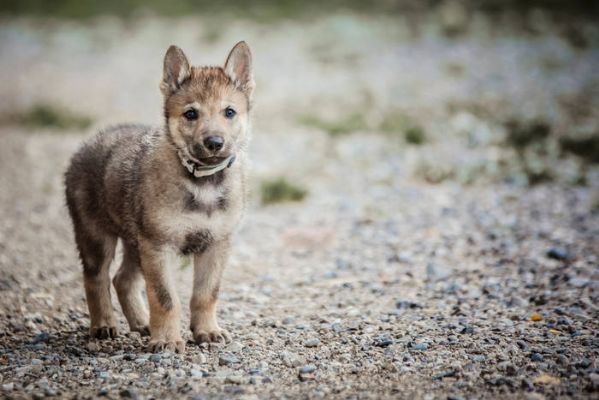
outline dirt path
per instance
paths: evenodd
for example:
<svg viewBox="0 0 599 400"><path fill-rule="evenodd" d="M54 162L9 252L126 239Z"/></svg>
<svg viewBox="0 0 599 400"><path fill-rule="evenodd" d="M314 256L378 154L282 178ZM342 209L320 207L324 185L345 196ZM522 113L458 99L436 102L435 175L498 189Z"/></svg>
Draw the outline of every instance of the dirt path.
<svg viewBox="0 0 599 400"><path fill-rule="evenodd" d="M467 148L458 136L465 117L440 125L447 117L441 110L447 102L468 102L486 92L488 104L503 104L498 113L525 111L547 117L557 95L581 92L592 79L590 62L598 57L596 48L576 53L555 37L528 40L467 38L457 43L426 37L415 40L391 22L342 17L316 22L308 31L290 22L279 26L280 36L269 35L265 27L240 22L213 43L205 40L206 28L192 19L179 21L176 29L157 19L126 28L109 19L95 26L36 27L23 20L2 28L2 74L21 69L14 79L2 81L2 88L13 100L10 106L18 110L40 101L54 102L94 116L97 126L120 121L160 122L160 99L157 86L163 49L173 41L214 63L237 38L244 37L253 45L259 87L253 148L254 188L252 206L235 241L234 253L223 284L219 315L222 325L233 333L233 344L198 347L189 342L186 355L144 354L146 340L128 332L117 302L122 335L114 341L88 341L88 322L80 271L62 193L62 170L85 134L4 125L0 131L0 394L5 397L218 398L536 398L553 397L592 398L599 389L598 339L599 317L599 220L593 212L597 183L593 174L587 187L553 183L534 187L489 183L465 186L452 178L434 186L414 177L415 164L424 156L439 161L493 156L496 148ZM369 131L377 112L354 134L331 138L324 129L300 122L308 111L324 118L344 107L361 107L366 103L371 107L409 107L433 139L421 148L398 145L391 137ZM259 205L258 184L262 178L280 175L308 187L309 195L303 202L266 206ZM549 54L567 65L540 75L524 74L512 82L503 78L515 64L539 63ZM176 267L184 304L190 296L191 269ZM467 78L447 78L446 63L465 65ZM495 127L466 114L481 139ZM299 64L306 79L289 79L291 69ZM285 38L301 32L305 35L288 47ZM322 42L323 31L332 44L340 37L340 47ZM579 80L566 79L576 72Z"/></svg>

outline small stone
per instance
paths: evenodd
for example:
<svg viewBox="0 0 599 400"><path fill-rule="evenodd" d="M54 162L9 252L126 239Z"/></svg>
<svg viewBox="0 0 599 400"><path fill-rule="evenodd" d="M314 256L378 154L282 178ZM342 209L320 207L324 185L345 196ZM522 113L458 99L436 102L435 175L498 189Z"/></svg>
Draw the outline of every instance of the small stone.
<svg viewBox="0 0 599 400"><path fill-rule="evenodd" d="M375 340L373 344L378 347L386 347L392 344L393 344L393 340L387 335L382 335L375 339Z"/></svg>
<svg viewBox="0 0 599 400"><path fill-rule="evenodd" d="M240 343L235 341L226 346L226 351L228 351L232 353L238 353L242 351L243 347L244 346Z"/></svg>
<svg viewBox="0 0 599 400"><path fill-rule="evenodd" d="M44 343L48 343L50 338L50 335L46 332L41 332L35 336L31 343L33 344Z"/></svg>
<svg viewBox="0 0 599 400"><path fill-rule="evenodd" d="M100 351L100 347L98 343L91 341L93 342L88 342L86 346L87 350L93 353L99 352Z"/></svg>
<svg viewBox="0 0 599 400"><path fill-rule="evenodd" d="M396 300L395 306L399 309L421 309L422 307L421 305L412 301L408 300Z"/></svg>
<svg viewBox="0 0 599 400"><path fill-rule="evenodd" d="M239 359L234 355L230 353L224 353L220 355L219 356L219 365L222 366L234 364L239 362Z"/></svg>
<svg viewBox="0 0 599 400"><path fill-rule="evenodd" d="M460 334L473 334L474 332L474 328L471 326L465 326L461 329Z"/></svg>
<svg viewBox="0 0 599 400"><path fill-rule="evenodd" d="M300 368L299 371L300 374L307 374L315 372L317 368L314 364L307 364Z"/></svg>
<svg viewBox="0 0 599 400"><path fill-rule="evenodd" d="M320 340L317 338L309 338L304 342L304 346L309 348L316 347L320 345Z"/></svg>
<svg viewBox="0 0 599 400"><path fill-rule="evenodd" d="M456 375L456 371L454 370L450 370L442 372L440 374L434 375L432 379L435 380L441 380L447 377L453 377Z"/></svg>
<svg viewBox="0 0 599 400"><path fill-rule="evenodd" d="M140 365L146 363L148 360L145 358L138 358L134 361L135 363Z"/></svg>
<svg viewBox="0 0 599 400"><path fill-rule="evenodd" d="M202 378L203 376L203 372L200 370L195 369L191 369L190 372L191 377L194 378Z"/></svg>
<svg viewBox="0 0 599 400"><path fill-rule="evenodd" d="M423 351L428 350L429 345L425 342L419 342L421 343L412 344L411 348L412 350Z"/></svg>
<svg viewBox="0 0 599 400"><path fill-rule="evenodd" d="M14 390L14 384L13 382L9 382L11 383L2 384L2 390L5 392L9 392Z"/></svg>
<svg viewBox="0 0 599 400"><path fill-rule="evenodd" d="M569 255L564 249L556 247L552 247L554 248L550 248L547 252L547 257L557 260L562 261L568 260L570 258Z"/></svg>
<svg viewBox="0 0 599 400"><path fill-rule="evenodd" d="M409 253L405 252L402 252L397 255L398 262L405 264L410 264L412 260L412 259Z"/></svg>
<svg viewBox="0 0 599 400"><path fill-rule="evenodd" d="M32 365L42 365L42 360L38 359L32 359L31 362Z"/></svg>
<svg viewBox="0 0 599 400"><path fill-rule="evenodd" d="M472 355L471 357L472 361L477 362L482 362L486 361L486 356L484 355Z"/></svg>
<svg viewBox="0 0 599 400"><path fill-rule="evenodd" d="M542 320L543 319L541 315L537 313L533 313L530 317L529 319L534 322L537 322Z"/></svg>
<svg viewBox="0 0 599 400"><path fill-rule="evenodd" d="M98 376L100 377L98 378L105 380L110 378L110 372L106 371L101 371Z"/></svg>
<svg viewBox="0 0 599 400"><path fill-rule="evenodd" d="M335 279L339 276L338 275L335 271L328 271L324 273L323 276L324 279Z"/></svg>
<svg viewBox="0 0 599 400"><path fill-rule="evenodd" d="M198 355L194 356L193 361L196 364L203 364L207 362L207 358L206 357L203 353L199 353Z"/></svg>
<svg viewBox="0 0 599 400"><path fill-rule="evenodd" d="M243 381L242 377L241 376L236 374L231 374L233 375L228 375L225 379L225 383L238 385L242 383Z"/></svg>
<svg viewBox="0 0 599 400"><path fill-rule="evenodd" d="M573 287L578 288L582 288L588 285L590 281L589 279L579 278L571 278L568 280L568 284Z"/></svg>
<svg viewBox="0 0 599 400"><path fill-rule="evenodd" d="M102 397L103 396L108 396L109 391L108 390L107 388L102 388L98 391L97 395Z"/></svg>
<svg viewBox="0 0 599 400"><path fill-rule="evenodd" d="M544 358L541 354L535 352L530 355L530 359L535 362L541 362L545 359Z"/></svg>
<svg viewBox="0 0 599 400"><path fill-rule="evenodd" d="M426 273L428 278L433 281L437 281L445 279L451 276L451 270L443 266L433 263L429 263L426 268Z"/></svg>
<svg viewBox="0 0 599 400"><path fill-rule="evenodd" d="M293 353L287 351L283 351L280 355L280 357L284 365L288 367L297 367L302 364L303 360L297 355Z"/></svg>
<svg viewBox="0 0 599 400"><path fill-rule="evenodd" d="M123 398L128 398L137 399L138 396L137 396L136 392L131 389L125 389L120 391L120 396Z"/></svg>
<svg viewBox="0 0 599 400"><path fill-rule="evenodd" d="M157 353L155 354L150 355L149 360L156 363L160 362L162 358L162 355Z"/></svg>

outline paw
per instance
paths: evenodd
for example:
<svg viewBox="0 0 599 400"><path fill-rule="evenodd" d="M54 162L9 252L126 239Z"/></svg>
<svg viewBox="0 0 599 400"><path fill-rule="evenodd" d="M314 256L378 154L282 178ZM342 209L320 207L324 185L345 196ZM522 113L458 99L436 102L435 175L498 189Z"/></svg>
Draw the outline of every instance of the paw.
<svg viewBox="0 0 599 400"><path fill-rule="evenodd" d="M220 328L208 330L199 329L194 331L193 332L194 339L197 344L212 342L222 342L227 343L231 342L231 337L228 331Z"/></svg>
<svg viewBox="0 0 599 400"><path fill-rule="evenodd" d="M117 337L118 333L117 328L114 326L102 326L100 327L90 327L90 337L100 339L108 339L108 338L112 339Z"/></svg>
<svg viewBox="0 0 599 400"><path fill-rule="evenodd" d="M150 340L148 347L148 352L154 353L158 353L162 352L167 351L175 353L179 353L181 354L185 352L185 344L182 340L170 341L154 340Z"/></svg>
<svg viewBox="0 0 599 400"><path fill-rule="evenodd" d="M143 325L143 326L132 327L131 330L133 332L138 332L142 337L149 336L150 336L150 331L148 326L147 325Z"/></svg>

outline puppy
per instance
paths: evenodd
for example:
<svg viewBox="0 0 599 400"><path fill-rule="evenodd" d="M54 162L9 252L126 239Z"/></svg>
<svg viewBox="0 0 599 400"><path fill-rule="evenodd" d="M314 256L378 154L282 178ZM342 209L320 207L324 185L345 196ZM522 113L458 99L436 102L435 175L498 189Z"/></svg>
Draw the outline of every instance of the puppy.
<svg viewBox="0 0 599 400"><path fill-rule="evenodd" d="M161 129L139 125L121 125L102 131L83 145L73 157L65 176L67 205L73 223L76 243L83 267L84 284L91 322L90 336L102 339L117 336L117 326L112 306L109 269L119 238L124 248L123 261L113 280L118 298L131 330L150 335L149 350L153 352L168 351L184 352L185 344L181 335L181 306L169 271L177 265L171 261L177 255L192 255L194 266L193 294L191 301L191 329L196 343L229 340L229 334L217 324L216 306L221 278L229 254L231 237L239 223L245 207L246 189L247 147L250 134L250 115L254 85L250 48L241 41L231 50L223 67L192 67L181 49L172 45L166 52L160 89L164 97L165 124ZM145 288L150 312L142 297Z"/></svg>

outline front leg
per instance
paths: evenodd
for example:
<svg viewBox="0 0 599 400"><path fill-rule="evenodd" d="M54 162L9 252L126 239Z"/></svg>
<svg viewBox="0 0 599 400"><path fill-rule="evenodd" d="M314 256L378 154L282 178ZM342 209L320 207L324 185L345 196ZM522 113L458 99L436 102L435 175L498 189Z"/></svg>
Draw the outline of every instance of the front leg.
<svg viewBox="0 0 599 400"><path fill-rule="evenodd" d="M229 239L213 242L203 253L196 253L194 256L194 279L193 292L191 300L191 329L196 343L223 341L227 342L231 340L227 331L219 327L216 317L216 304L223 270L228 259L230 247Z"/></svg>
<svg viewBox="0 0 599 400"><path fill-rule="evenodd" d="M140 259L145 280L150 312L150 336L149 351L154 352L167 351L183 353L185 349L185 344L181 336L181 306L170 275L170 268L175 254L171 249L157 247L148 241L140 241Z"/></svg>

